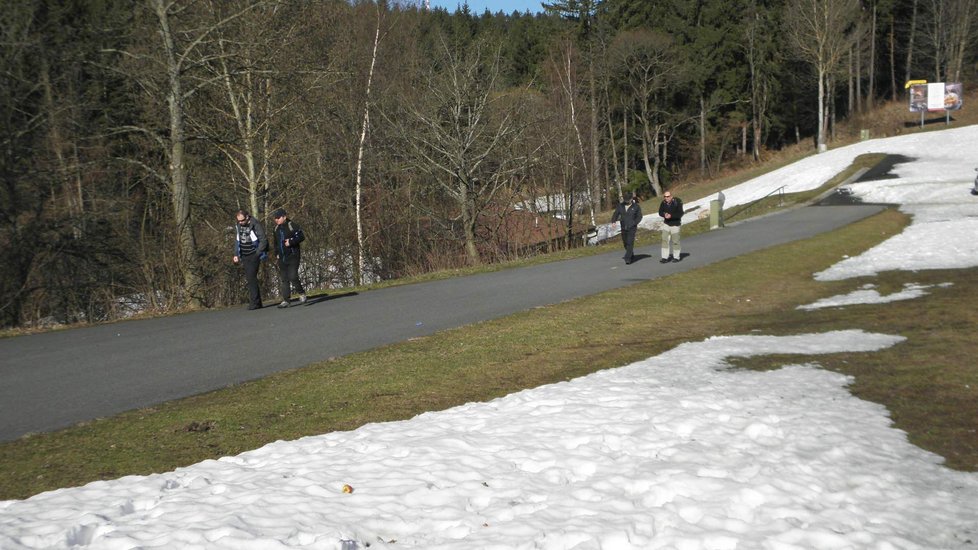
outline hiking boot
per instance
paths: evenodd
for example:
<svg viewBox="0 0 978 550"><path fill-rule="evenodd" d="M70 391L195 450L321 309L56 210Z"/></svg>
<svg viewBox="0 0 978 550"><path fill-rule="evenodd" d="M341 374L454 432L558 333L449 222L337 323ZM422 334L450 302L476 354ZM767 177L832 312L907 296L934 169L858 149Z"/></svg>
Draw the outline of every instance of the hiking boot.
<svg viewBox="0 0 978 550"><path fill-rule="evenodd" d="M288 308L289 306L289 301L282 301L278 306L278 308Z"/></svg>
<svg viewBox="0 0 978 550"><path fill-rule="evenodd" d="M303 295L300 295L299 302L301 304L305 304L307 300L307 296L305 294L301 294Z"/></svg>
<svg viewBox="0 0 978 550"><path fill-rule="evenodd" d="M677 263L681 261L681 258L679 257L675 257L671 259L671 262Z"/></svg>
<svg viewBox="0 0 978 550"><path fill-rule="evenodd" d="M668 258L662 258L661 260L660 258L660 263L665 264L670 262L670 259Z"/></svg>

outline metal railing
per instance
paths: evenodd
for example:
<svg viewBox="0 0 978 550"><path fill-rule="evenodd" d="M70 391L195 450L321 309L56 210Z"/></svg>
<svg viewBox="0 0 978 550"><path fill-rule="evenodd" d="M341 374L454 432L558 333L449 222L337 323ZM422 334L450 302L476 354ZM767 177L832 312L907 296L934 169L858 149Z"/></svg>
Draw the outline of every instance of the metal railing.
<svg viewBox="0 0 978 550"><path fill-rule="evenodd" d="M742 206L730 214L724 214L724 221L730 220L741 213L748 212L759 203L772 196L773 195L778 194L779 198L779 207L784 206L784 191L786 186L782 186L774 190L773 190L765 196L750 202Z"/></svg>

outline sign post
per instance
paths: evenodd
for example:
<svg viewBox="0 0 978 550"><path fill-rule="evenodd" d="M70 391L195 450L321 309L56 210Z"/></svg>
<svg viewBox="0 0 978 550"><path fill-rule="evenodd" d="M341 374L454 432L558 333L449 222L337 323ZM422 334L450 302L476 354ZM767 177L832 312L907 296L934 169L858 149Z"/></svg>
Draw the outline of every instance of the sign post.
<svg viewBox="0 0 978 550"><path fill-rule="evenodd" d="M920 125L924 127L925 113L930 112L945 111L946 125L950 124L950 111L962 109L963 105L962 83L929 83L924 80L910 80L905 85L905 89L909 89L909 111L920 113Z"/></svg>

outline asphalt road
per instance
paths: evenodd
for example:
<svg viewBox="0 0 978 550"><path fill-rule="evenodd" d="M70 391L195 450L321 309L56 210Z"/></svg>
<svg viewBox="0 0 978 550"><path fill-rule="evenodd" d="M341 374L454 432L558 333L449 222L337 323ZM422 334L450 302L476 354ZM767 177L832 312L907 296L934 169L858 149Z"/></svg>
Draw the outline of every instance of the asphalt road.
<svg viewBox="0 0 978 550"><path fill-rule="evenodd" d="M282 310L272 307L254 311L238 308L124 322L40 334L0 339L0 442L15 439L27 433L51 431L85 421L213 390L338 356L354 353L548 304L552 304L696 268L725 259L834 230L882 210L882 205L848 205L799 208L683 239L684 262L660 265L658 245L636 248L637 262L625 266L621 251L522 268L310 300L308 304Z"/></svg>

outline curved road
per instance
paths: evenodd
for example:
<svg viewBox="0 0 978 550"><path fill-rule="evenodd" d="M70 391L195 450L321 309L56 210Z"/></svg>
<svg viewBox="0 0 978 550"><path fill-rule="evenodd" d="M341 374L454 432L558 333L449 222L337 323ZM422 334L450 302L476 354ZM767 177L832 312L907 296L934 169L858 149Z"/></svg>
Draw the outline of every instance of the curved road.
<svg viewBox="0 0 978 550"><path fill-rule="evenodd" d="M361 351L452 328L697 268L714 262L830 231L881 211L882 205L808 206L736 224L725 229L683 239L685 259L681 263L659 264L658 245L636 249L639 261L627 266L621 260L621 251L522 268L310 300L305 306L280 310L273 307L255 311L239 308L202 312L0 339L0 441L12 440L28 433L50 431L88 420L209 391L330 358Z"/></svg>

